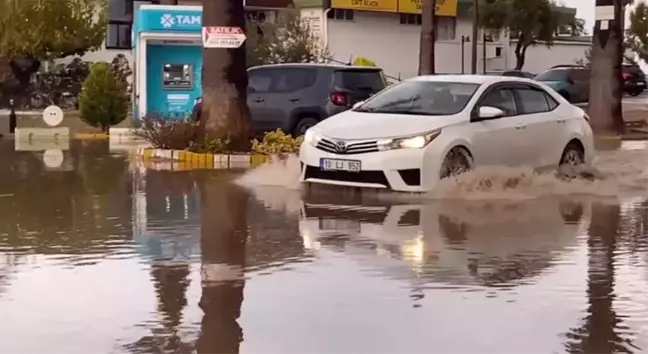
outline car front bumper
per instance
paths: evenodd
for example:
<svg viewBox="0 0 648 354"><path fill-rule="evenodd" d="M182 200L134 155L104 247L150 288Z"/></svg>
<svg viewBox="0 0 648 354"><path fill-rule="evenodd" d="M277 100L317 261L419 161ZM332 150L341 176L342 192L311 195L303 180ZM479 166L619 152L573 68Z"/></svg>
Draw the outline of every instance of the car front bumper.
<svg viewBox="0 0 648 354"><path fill-rule="evenodd" d="M438 181L441 162L439 156L428 147L424 149L403 149L357 154L333 154L319 149L305 142L300 149L300 160L302 164L300 181L304 182L365 188L389 189L402 192L425 192L431 190ZM353 160L361 161L361 171L356 173L343 171L328 171L320 169L320 162L322 158Z"/></svg>

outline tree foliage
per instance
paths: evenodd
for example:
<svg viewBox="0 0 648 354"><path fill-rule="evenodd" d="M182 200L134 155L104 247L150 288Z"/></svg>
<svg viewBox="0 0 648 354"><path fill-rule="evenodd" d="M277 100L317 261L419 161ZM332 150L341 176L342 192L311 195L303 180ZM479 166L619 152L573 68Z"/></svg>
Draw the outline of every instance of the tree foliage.
<svg viewBox="0 0 648 354"><path fill-rule="evenodd" d="M247 66L282 63L315 63L327 61L330 57L328 51L322 47L321 41L312 31L307 21L300 16L300 11L296 8L280 11L274 24L267 22L262 24L252 21L248 21L247 28Z"/></svg>
<svg viewBox="0 0 648 354"><path fill-rule="evenodd" d="M517 44L515 49L516 61L516 69L521 70L523 67L527 48L540 42L548 46L552 45L556 33L561 25L572 23L573 28L578 29L575 19L568 20L566 16L559 12L556 5L550 0L480 0L479 7L479 16L480 26L487 31L498 32L507 29L511 38L517 39Z"/></svg>
<svg viewBox="0 0 648 354"><path fill-rule="evenodd" d="M629 13L629 28L627 31L627 38L626 38L629 48L637 54L639 58L648 63L648 4L645 0L638 3L634 9Z"/></svg>
<svg viewBox="0 0 648 354"><path fill-rule="evenodd" d="M103 131L107 131L110 126L117 124L124 120L128 114L129 100L126 88L122 85L121 81L113 71L110 64L103 62L93 64L90 74L84 83L80 98L80 115L82 120L91 125L97 127L101 127Z"/></svg>

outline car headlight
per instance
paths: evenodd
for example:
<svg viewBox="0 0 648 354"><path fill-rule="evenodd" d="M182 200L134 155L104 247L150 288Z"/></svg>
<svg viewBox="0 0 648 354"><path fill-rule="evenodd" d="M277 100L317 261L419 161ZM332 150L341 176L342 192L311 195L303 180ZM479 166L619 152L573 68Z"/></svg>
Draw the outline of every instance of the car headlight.
<svg viewBox="0 0 648 354"><path fill-rule="evenodd" d="M401 149L420 149L426 146L435 138L442 132L438 130L432 132L420 135L401 138L387 139L379 141L378 144L379 150L384 151L388 150Z"/></svg>
<svg viewBox="0 0 648 354"><path fill-rule="evenodd" d="M311 145L316 146L319 141L321 140L321 136L311 129L308 129L304 135L304 142L311 144Z"/></svg>

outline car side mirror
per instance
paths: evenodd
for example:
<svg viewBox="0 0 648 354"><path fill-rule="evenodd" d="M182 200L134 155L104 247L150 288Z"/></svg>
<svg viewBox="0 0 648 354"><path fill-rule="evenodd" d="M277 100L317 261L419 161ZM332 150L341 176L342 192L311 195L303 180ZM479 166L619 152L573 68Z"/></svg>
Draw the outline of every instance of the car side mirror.
<svg viewBox="0 0 648 354"><path fill-rule="evenodd" d="M361 101L354 103L352 107L352 109L355 109L362 105L364 102L365 101Z"/></svg>
<svg viewBox="0 0 648 354"><path fill-rule="evenodd" d="M500 118L504 116L505 115L504 111L498 108L489 106L483 106L479 108L478 113L478 120L488 120Z"/></svg>

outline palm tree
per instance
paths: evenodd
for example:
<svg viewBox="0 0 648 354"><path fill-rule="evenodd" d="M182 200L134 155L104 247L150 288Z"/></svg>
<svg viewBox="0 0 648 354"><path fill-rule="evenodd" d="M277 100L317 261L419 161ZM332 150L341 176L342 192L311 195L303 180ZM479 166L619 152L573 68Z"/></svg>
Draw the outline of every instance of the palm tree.
<svg viewBox="0 0 648 354"><path fill-rule="evenodd" d="M240 315L243 298L243 291L245 283L243 276L243 269L245 265L247 232L247 212L249 197L242 189L229 183L225 176L221 175L212 180L205 180L201 183L202 211L201 236L202 266L202 293L199 305L204 314L201 324L201 332L196 344L197 353L238 353L240 343L243 337L242 330L237 321Z"/></svg>
<svg viewBox="0 0 648 354"><path fill-rule="evenodd" d="M621 218L619 205L607 205L595 202L592 207L592 214L588 242L588 256L589 260L587 293L588 297L588 313L581 327L571 329L566 335L568 341L565 345L568 352L573 353L633 353L630 349L631 343L626 343L616 330L620 327L621 320L612 307L616 296L614 292L615 278L615 255L617 248L617 237Z"/></svg>

